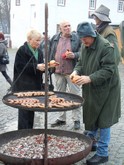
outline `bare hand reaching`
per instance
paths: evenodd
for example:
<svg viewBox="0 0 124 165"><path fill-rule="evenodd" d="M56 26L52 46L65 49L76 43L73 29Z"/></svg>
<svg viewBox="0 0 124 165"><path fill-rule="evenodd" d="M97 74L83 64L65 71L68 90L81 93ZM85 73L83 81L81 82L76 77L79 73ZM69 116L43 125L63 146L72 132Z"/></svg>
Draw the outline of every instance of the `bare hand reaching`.
<svg viewBox="0 0 124 165"><path fill-rule="evenodd" d="M45 71L45 64L43 62L42 64L39 64L37 65L37 69L41 71Z"/></svg>

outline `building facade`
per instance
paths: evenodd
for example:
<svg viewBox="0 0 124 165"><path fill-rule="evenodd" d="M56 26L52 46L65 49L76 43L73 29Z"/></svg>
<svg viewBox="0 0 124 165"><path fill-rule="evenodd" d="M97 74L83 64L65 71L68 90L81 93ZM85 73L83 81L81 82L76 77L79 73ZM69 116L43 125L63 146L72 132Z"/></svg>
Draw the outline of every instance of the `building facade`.
<svg viewBox="0 0 124 165"><path fill-rule="evenodd" d="M49 5L48 6L48 35L51 37L57 32L59 23L63 20L67 20L70 21L72 27L72 31L76 30L77 24L83 21L88 21L94 23L94 21L91 17L91 14L102 4L110 8L110 18L113 24L120 24L124 19L124 0L72 0L22 0L11 0L11 34L10 32L11 40L11 44L12 48L17 48L25 42L26 38L27 31L32 28L34 28L40 31L41 33L45 31L45 4Z"/></svg>

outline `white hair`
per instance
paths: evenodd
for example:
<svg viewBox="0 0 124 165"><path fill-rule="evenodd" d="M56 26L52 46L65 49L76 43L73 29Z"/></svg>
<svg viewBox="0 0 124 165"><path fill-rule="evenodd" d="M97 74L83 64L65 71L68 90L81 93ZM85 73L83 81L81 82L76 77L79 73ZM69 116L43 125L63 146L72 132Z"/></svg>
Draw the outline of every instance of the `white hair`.
<svg viewBox="0 0 124 165"><path fill-rule="evenodd" d="M38 37L42 38L42 36L40 32L34 29L32 30L30 30L27 34L27 39L28 41L33 38L38 38L36 37L40 38Z"/></svg>

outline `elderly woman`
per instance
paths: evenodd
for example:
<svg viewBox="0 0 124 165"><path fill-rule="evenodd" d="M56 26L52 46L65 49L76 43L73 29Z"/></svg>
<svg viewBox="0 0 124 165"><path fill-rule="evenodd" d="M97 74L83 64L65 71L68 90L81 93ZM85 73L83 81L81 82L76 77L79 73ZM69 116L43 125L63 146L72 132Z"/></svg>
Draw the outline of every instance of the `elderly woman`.
<svg viewBox="0 0 124 165"><path fill-rule="evenodd" d="M14 65L14 78L13 89L12 87L13 92L26 91L41 90L42 80L42 74L45 69L45 65L43 59L43 54L39 48L39 47L41 40L41 35L38 31L34 30L31 30L27 35L27 40L18 50L16 54ZM18 116L18 129L29 129L33 128L34 114L34 112L32 111L26 111L26 109L19 109Z"/></svg>
<svg viewBox="0 0 124 165"><path fill-rule="evenodd" d="M12 83L11 79L8 75L6 69L7 71L7 67L6 64L2 62L2 58L6 55L7 51L7 40L5 40L4 34L0 32L0 71L10 85L12 85Z"/></svg>

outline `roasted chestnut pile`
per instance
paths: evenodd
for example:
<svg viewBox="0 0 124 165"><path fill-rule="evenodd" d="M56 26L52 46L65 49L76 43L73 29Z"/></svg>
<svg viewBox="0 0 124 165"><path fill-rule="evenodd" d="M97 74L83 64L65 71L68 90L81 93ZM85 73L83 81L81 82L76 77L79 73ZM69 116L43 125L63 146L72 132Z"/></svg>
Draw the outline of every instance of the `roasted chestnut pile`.
<svg viewBox="0 0 124 165"><path fill-rule="evenodd" d="M7 143L2 145L0 148L0 152L3 154L14 157L24 158L39 159L43 159L44 151L44 134L38 134L40 135L35 135L31 136L23 137L19 139L13 140ZM73 138L62 136L51 135L53 134L47 136L48 142L48 158L54 158L63 157L74 154L78 152L80 152L84 150L88 147L88 144L84 141L77 138Z"/></svg>

